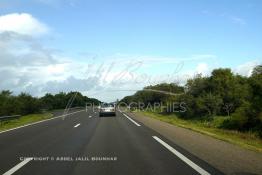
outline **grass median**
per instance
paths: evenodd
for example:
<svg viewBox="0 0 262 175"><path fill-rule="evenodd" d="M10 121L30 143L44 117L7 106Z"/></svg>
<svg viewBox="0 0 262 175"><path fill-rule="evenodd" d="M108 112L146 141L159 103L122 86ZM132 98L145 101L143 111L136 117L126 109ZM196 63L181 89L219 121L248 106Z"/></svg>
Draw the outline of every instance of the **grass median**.
<svg viewBox="0 0 262 175"><path fill-rule="evenodd" d="M4 121L1 121L0 126L0 131L2 131L10 129L21 126L25 125L39 121L51 118L53 117L53 114L49 113L44 113L42 114L32 114L19 117L21 118L16 119L12 119Z"/></svg>
<svg viewBox="0 0 262 175"><path fill-rule="evenodd" d="M141 112L134 112L140 114L144 116L150 117L161 121L185 128L207 135L211 136L215 138L235 144L247 149L259 152L262 152L262 139L258 137L255 133L247 132L245 133L237 131L228 130L217 128L218 125L226 118L220 117L216 117L211 121L188 120L185 120L178 117L175 114L165 115L153 112L143 111L139 111Z"/></svg>

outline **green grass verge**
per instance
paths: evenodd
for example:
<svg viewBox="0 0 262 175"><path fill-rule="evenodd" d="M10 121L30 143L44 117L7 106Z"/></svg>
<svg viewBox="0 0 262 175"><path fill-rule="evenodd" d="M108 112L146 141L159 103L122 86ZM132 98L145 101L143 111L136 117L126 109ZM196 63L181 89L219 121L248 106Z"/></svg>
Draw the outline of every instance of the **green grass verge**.
<svg viewBox="0 0 262 175"><path fill-rule="evenodd" d="M46 113L42 114L32 114L23 116L17 119L14 119L6 121L1 121L0 126L0 131L2 131L17 127L32 123L43 120L48 119L54 116L52 115L54 114L49 113Z"/></svg>
<svg viewBox="0 0 262 175"><path fill-rule="evenodd" d="M151 112L144 111L142 112L136 112L143 115L157 119L174 125L189 129L204 134L211 136L215 138L235 144L247 149L259 152L262 152L262 139L257 136L253 133L245 133L237 131L227 130L217 128L224 119L225 121L226 117L215 117L213 121L209 122L206 121L186 120L179 118L174 114L169 115L165 115Z"/></svg>

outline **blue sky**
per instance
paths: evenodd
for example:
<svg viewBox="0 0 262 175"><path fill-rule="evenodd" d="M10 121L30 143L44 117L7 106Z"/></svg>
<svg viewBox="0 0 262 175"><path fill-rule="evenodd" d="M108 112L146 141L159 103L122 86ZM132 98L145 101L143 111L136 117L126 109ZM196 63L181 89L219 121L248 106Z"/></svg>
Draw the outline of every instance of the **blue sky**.
<svg viewBox="0 0 262 175"><path fill-rule="evenodd" d="M258 0L241 0L237 1L219 0L187 0L183 1L169 0L91 0L82 1L78 0L31 0L25 1L11 0L2 0L0 3L0 16L5 16L9 14L20 14L25 13L30 15L34 19L45 25L48 30L44 35L33 37L35 41L43 47L49 50L54 50L51 56L55 58L68 60L82 64L94 64L98 65L104 62L113 62L118 59L126 61L131 59L143 62L143 66L138 69L136 73L146 73L152 75L164 75L173 71L174 67L177 67L177 60L183 60L183 68L179 73L184 73L189 71L198 70L202 73L209 73L213 68L222 67L230 67L238 73L247 74L245 71L255 65L261 63L262 57L262 10L262 1ZM80 74L73 73L64 76L64 78L72 77L76 78L81 78ZM117 64L114 71L119 71L119 67L124 67ZM144 84L136 87L141 88ZM51 81L58 81L55 78ZM151 62L152 59L157 61Z"/></svg>

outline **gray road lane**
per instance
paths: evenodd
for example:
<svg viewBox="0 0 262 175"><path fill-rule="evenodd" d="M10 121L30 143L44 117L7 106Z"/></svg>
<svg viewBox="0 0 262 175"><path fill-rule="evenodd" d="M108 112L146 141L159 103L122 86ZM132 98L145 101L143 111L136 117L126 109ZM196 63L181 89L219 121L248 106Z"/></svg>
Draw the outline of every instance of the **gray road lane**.
<svg viewBox="0 0 262 175"><path fill-rule="evenodd" d="M131 174L162 174L169 175L178 174L200 174L154 139L152 136L157 136L211 174L221 174L217 170L200 160L181 148L167 140L160 135L144 126L137 126L118 111L116 117L100 117L90 109L87 113L85 111L74 114L64 120L58 119L51 120L43 123L0 134L0 155L1 169L0 173L3 173L15 166L20 162L19 157L55 157L53 158L62 157L71 158L74 160L63 161L30 161L13 174ZM111 158L115 158L118 160L97 160L102 157ZM90 160L86 161L75 160L76 157L87 158ZM92 158L96 158L95 162Z"/></svg>

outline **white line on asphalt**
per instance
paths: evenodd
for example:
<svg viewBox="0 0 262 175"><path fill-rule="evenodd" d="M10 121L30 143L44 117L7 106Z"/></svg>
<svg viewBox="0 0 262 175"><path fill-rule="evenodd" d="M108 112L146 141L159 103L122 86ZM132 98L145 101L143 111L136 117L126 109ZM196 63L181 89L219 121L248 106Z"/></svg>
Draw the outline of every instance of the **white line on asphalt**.
<svg viewBox="0 0 262 175"><path fill-rule="evenodd" d="M90 119L92 116L89 116Z"/></svg>
<svg viewBox="0 0 262 175"><path fill-rule="evenodd" d="M0 132L0 134L3 133L18 129L29 126L37 124L51 120L67 116L73 114L84 111L85 110L81 110L79 111L78 111L70 113L55 117L49 119L43 120L36 122L28 124L14 128L3 131Z"/></svg>
<svg viewBox="0 0 262 175"><path fill-rule="evenodd" d="M2 175L11 175L26 164L30 161L34 159L32 158L25 158L24 160L9 170Z"/></svg>
<svg viewBox="0 0 262 175"><path fill-rule="evenodd" d="M125 114L124 113L122 114L136 125L138 126L142 126L139 124L135 121Z"/></svg>
<svg viewBox="0 0 262 175"><path fill-rule="evenodd" d="M77 128L76 127L80 126L80 123L79 123L73 127Z"/></svg>
<svg viewBox="0 0 262 175"><path fill-rule="evenodd" d="M192 168L202 175L210 175L210 173L209 173L197 165L182 154L166 143L162 140L156 136L152 136L152 137L166 148L174 154L183 161L187 164Z"/></svg>

